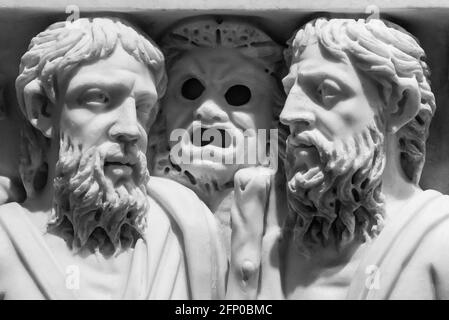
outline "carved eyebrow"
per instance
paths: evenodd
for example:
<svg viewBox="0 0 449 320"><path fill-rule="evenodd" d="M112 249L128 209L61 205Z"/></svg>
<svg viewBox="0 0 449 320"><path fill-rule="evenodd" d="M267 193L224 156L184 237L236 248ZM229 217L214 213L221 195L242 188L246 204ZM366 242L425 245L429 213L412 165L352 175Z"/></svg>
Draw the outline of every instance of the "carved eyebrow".
<svg viewBox="0 0 449 320"><path fill-rule="evenodd" d="M158 101L158 97L157 93L150 91L142 90L140 90L136 92L134 94L136 102L145 101L152 101L150 102L155 103Z"/></svg>
<svg viewBox="0 0 449 320"><path fill-rule="evenodd" d="M236 85L238 84L247 86L253 91L260 91L266 92L273 88L274 82L271 80L272 76L265 73L262 69L258 70L254 73L253 69L247 72L246 73L244 68L237 68L231 64L230 66L222 69L218 69L219 73L216 75L215 79L224 85L224 86L229 86L229 84ZM257 72L261 72L259 73L268 76L262 80ZM228 90L228 87L224 89Z"/></svg>
<svg viewBox="0 0 449 320"><path fill-rule="evenodd" d="M206 70L203 67L202 61L198 61L197 57L194 58L196 59L192 59L193 61L193 63L197 69L201 74L206 74Z"/></svg>
<svg viewBox="0 0 449 320"><path fill-rule="evenodd" d="M301 70L298 74L298 78L300 81L309 79L314 80L318 78L320 82L326 79L330 79L334 81L342 87L346 91L353 93L354 91L353 86L355 86L353 77L348 76L342 72L336 73L329 72L328 70L321 70L317 70L309 71L305 70Z"/></svg>
<svg viewBox="0 0 449 320"><path fill-rule="evenodd" d="M201 62L195 57L195 58L189 60L191 60L188 65L190 67L192 67L193 71L198 71L200 74L205 75L206 73ZM185 62L183 59L179 59L178 62L180 61L184 61L184 63L183 64L175 63L174 67L170 68L169 72L171 73L180 69L184 69L186 66ZM179 74L179 72L176 72L176 74Z"/></svg>
<svg viewBox="0 0 449 320"><path fill-rule="evenodd" d="M324 79L326 78L330 78L333 80L349 84L354 84L354 77L347 72L342 69L338 68L330 68L325 65L320 64L316 62L312 62L303 60L303 61L296 63L295 70L299 77L320 77Z"/></svg>
<svg viewBox="0 0 449 320"><path fill-rule="evenodd" d="M231 64L228 64L228 66L224 68L220 69L218 69L219 71L217 75L217 79L220 80L221 80L225 79L227 75L231 74L231 76L237 75L237 74L241 73L238 68L236 71L235 65ZM232 73L229 72L233 71L232 72Z"/></svg>
<svg viewBox="0 0 449 320"><path fill-rule="evenodd" d="M131 83L126 83L126 81L118 81L113 77L96 76L91 74L77 78L74 78L69 84L67 90L69 92L74 92L78 93L81 91L91 88L110 89L111 87L113 91L118 92L129 90L131 87L132 89Z"/></svg>

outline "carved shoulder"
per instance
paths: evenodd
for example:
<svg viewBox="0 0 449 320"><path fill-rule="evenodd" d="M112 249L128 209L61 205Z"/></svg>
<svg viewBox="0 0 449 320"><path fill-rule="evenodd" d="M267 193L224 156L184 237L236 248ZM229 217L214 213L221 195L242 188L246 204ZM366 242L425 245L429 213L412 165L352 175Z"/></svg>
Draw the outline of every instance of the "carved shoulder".
<svg viewBox="0 0 449 320"><path fill-rule="evenodd" d="M197 205L202 202L199 198L194 191L175 181L168 179L159 177L151 176L148 186L150 190L159 191L158 194L168 198L175 199L182 203L186 206L193 205Z"/></svg>
<svg viewBox="0 0 449 320"><path fill-rule="evenodd" d="M408 225L409 231L403 241L413 245L404 250L408 253L401 270L402 277L401 288L407 288L407 290L397 291L409 296L413 292L418 296L422 295L439 299L449 299L449 196L440 196L434 200L435 202L428 204L427 210ZM421 291L416 291L418 283ZM410 287L411 283L415 284Z"/></svg>
<svg viewBox="0 0 449 320"><path fill-rule="evenodd" d="M438 226L433 231L428 234L426 239L423 242L419 252L419 259L422 259L428 263L427 269L435 290L436 299L449 299L449 213L448 216L444 221L439 222ZM449 207L447 207L449 211Z"/></svg>
<svg viewBox="0 0 449 320"><path fill-rule="evenodd" d="M10 264L10 262L12 251L12 245L3 228L0 223L0 300L3 300L6 293L5 279L8 277L8 273L7 269Z"/></svg>
<svg viewBox="0 0 449 320"><path fill-rule="evenodd" d="M5 227L4 220L5 216L8 214L17 210L12 206L12 203L8 203L0 206L0 265L1 267L1 262L5 260L3 259L6 255L10 254L13 247L12 243L8 234Z"/></svg>
<svg viewBox="0 0 449 320"><path fill-rule="evenodd" d="M384 285L379 293L373 293L376 297L394 299L449 299L449 196L440 196L427 200L423 211L413 217L404 227L391 247L392 251L388 254L389 258L384 260L381 266L380 280Z"/></svg>
<svg viewBox="0 0 449 320"><path fill-rule="evenodd" d="M8 276L8 271L13 264L14 259L16 259L16 253L14 247L8 234L2 222L2 216L8 211L12 208L8 205L2 205L0 208L0 294L2 293L3 285L5 282L5 280Z"/></svg>

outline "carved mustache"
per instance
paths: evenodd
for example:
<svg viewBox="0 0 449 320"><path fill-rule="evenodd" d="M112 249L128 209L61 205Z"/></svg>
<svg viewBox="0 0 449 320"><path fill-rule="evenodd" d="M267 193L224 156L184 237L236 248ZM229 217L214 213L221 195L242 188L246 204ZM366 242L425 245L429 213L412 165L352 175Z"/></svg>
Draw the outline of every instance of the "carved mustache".
<svg viewBox="0 0 449 320"><path fill-rule="evenodd" d="M111 165L126 165L132 167L134 167L139 161L137 148L128 148L126 151L121 147L117 145L113 144L103 150L103 154L102 159L104 166Z"/></svg>

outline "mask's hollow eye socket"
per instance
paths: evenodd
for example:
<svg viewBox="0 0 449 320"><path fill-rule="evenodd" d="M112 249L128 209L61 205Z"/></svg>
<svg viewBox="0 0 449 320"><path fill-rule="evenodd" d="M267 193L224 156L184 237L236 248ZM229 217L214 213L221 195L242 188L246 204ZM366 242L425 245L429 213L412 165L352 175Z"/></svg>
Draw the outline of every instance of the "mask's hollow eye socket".
<svg viewBox="0 0 449 320"><path fill-rule="evenodd" d="M200 97L206 88L203 85L198 79L194 78L190 78L184 82L181 89L181 93L183 97L189 100L194 100Z"/></svg>
<svg viewBox="0 0 449 320"><path fill-rule="evenodd" d="M225 98L228 104L234 106L241 106L246 104L250 101L251 97L251 92L249 88L243 85L235 85L231 87L230 87L225 94Z"/></svg>

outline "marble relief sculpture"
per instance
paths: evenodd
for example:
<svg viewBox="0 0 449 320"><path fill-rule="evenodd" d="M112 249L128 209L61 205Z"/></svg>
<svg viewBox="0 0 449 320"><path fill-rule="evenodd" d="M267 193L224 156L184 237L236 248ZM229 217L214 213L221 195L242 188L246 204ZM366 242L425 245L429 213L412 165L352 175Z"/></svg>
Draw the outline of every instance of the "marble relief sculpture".
<svg viewBox="0 0 449 320"><path fill-rule="evenodd" d="M449 198L433 190L420 190L418 183L425 158L425 146L429 125L435 110L435 99L430 87L428 70L423 49L409 33L394 24L376 19L364 20L320 18L309 22L293 36L286 57L291 72L282 80L288 96L280 117L281 122L290 127L285 159L289 215L285 224L283 264L283 288L287 299L449 299L449 254L447 238L449 227Z"/></svg>
<svg viewBox="0 0 449 320"><path fill-rule="evenodd" d="M0 295L7 299L199 299L216 299L224 296L224 254L219 242L214 217L192 191L170 180L149 176L145 154L149 127L153 123L166 87L166 77L163 55L153 42L129 24L114 18L83 18L72 22L55 23L33 38L27 51L22 58L16 86L19 105L26 122L21 167L28 198L23 204L12 202L0 207Z"/></svg>
<svg viewBox="0 0 449 320"><path fill-rule="evenodd" d="M426 141L436 108L425 52L415 37L397 25L381 19L314 19L297 30L284 48L257 26L240 18L203 16L178 21L163 32L157 44L135 26L119 18L85 18L53 24L33 38L21 60L16 81L17 108L23 121L18 169L24 190L0 171L0 300L5 299L449 299L449 197L434 190L423 190L418 186L426 154ZM0 75L0 121L6 121L4 94L5 81Z"/></svg>

